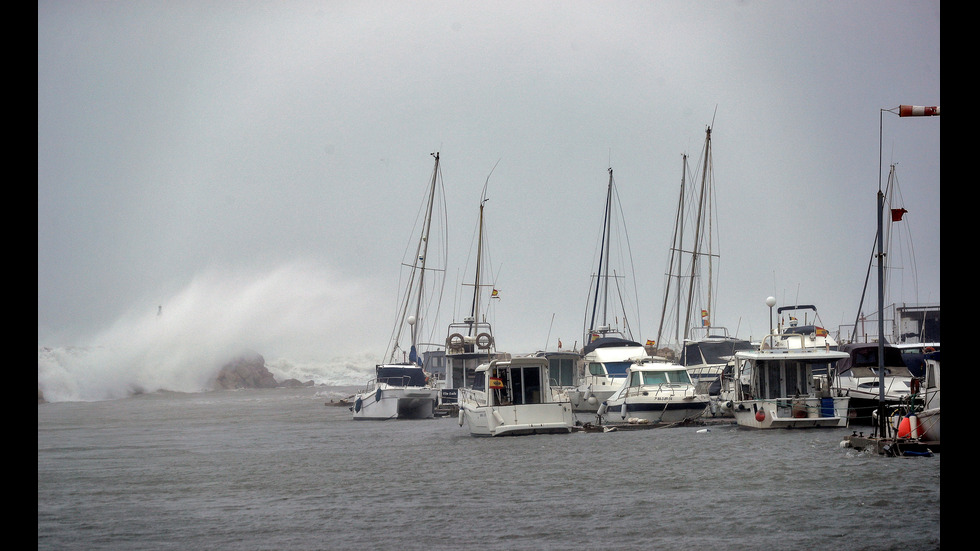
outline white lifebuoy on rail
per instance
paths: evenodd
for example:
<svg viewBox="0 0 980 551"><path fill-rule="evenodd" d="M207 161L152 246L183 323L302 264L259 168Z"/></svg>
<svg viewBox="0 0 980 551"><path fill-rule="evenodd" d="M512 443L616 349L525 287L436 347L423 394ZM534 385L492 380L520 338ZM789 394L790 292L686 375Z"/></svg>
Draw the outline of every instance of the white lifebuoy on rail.
<svg viewBox="0 0 980 551"><path fill-rule="evenodd" d="M477 337L477 346L481 349L487 349L491 347L493 340L489 333L480 333Z"/></svg>

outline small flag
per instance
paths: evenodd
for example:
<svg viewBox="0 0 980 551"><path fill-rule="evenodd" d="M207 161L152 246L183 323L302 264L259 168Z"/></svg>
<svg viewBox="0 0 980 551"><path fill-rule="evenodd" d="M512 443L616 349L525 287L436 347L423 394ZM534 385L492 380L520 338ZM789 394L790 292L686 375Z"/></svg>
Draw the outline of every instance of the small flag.
<svg viewBox="0 0 980 551"><path fill-rule="evenodd" d="M497 289L493 289L491 294L491 298L500 298L499 296L499 292Z"/></svg>
<svg viewBox="0 0 980 551"><path fill-rule="evenodd" d="M826 329L821 327L817 327L816 330L816 335L825 337L829 335L829 333Z"/></svg>
<svg viewBox="0 0 980 551"><path fill-rule="evenodd" d="M648 339L646 342L646 346L655 346L655 341L651 339Z"/></svg>
<svg viewBox="0 0 980 551"><path fill-rule="evenodd" d="M562 343L560 339L558 341L558 348L561 349L562 347Z"/></svg>
<svg viewBox="0 0 980 551"><path fill-rule="evenodd" d="M895 222L902 221L904 214L908 212L905 208L900 208L898 209L891 209L892 221Z"/></svg>
<svg viewBox="0 0 980 551"><path fill-rule="evenodd" d="M502 379L495 377L491 377L489 383L490 389L503 389L504 385Z"/></svg>

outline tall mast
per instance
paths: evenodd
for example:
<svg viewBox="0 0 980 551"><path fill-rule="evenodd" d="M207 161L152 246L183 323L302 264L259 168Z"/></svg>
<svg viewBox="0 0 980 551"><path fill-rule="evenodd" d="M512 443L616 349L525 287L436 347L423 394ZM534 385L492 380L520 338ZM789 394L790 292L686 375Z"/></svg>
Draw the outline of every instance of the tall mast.
<svg viewBox="0 0 980 551"><path fill-rule="evenodd" d="M396 327L394 341L389 358L389 362L395 362L402 331L406 322L409 322L411 343L410 350L417 351L418 337L418 332L420 328L421 313L425 292L424 287L428 254L429 239L435 202L435 195L439 174L439 152L431 153L435 160L423 222L423 226L412 264L404 302L400 309L400 313ZM413 320L409 320L408 312L414 298L414 305Z"/></svg>
<svg viewBox="0 0 980 551"><path fill-rule="evenodd" d="M606 325L606 320L608 289L608 276L604 280L603 271L604 264L608 270L608 266L612 193L613 177L613 170L610 166L608 170L609 174L609 180L607 188L607 199L605 209L604 220L600 253L600 259L597 277L595 295L592 314L588 330L590 332L595 329L596 311L600 301L600 286L602 286L602 325ZM585 342L588 343L590 339L590 335L585 335Z"/></svg>
<svg viewBox="0 0 980 551"><path fill-rule="evenodd" d="M666 315L667 307L670 297L671 284L674 277L675 255L677 255L677 277L680 277L680 258L679 254L683 249L683 214L685 194L687 159L687 155L682 153L682 174L677 211L675 217L675 224L669 263L660 323L657 336L656 343L661 343ZM680 312L680 293L677 293L677 311ZM679 324L675 329L675 340L679 340Z"/></svg>
<svg viewBox="0 0 980 551"><path fill-rule="evenodd" d="M689 288L686 319L684 329L684 338L688 339L690 328L690 321L693 305L692 306L694 285L700 253L700 245L703 212L705 203L705 196L707 185L710 154L710 143L711 129L709 126L706 131L706 136L704 160L699 204L696 222L691 267L691 275L689 283ZM710 314L710 302L707 307Z"/></svg>

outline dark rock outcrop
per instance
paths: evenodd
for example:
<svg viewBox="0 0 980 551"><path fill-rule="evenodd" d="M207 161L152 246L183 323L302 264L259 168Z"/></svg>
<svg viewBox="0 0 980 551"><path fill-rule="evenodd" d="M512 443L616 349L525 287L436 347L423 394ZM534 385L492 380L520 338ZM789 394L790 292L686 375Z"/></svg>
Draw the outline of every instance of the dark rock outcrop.
<svg viewBox="0 0 980 551"><path fill-rule="evenodd" d="M280 385L266 367L264 357L257 353L247 352L232 360L222 367L213 385L215 389L240 389L263 388L275 388Z"/></svg>

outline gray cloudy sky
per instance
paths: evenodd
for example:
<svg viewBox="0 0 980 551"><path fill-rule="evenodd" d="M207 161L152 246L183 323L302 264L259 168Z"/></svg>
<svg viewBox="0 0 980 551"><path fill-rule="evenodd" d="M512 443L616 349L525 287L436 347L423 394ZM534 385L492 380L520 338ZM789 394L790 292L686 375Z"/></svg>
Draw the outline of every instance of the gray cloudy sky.
<svg viewBox="0 0 980 551"><path fill-rule="evenodd" d="M874 238L881 126L883 164L896 163L915 254L917 296L903 290L905 302L939 302L940 118L880 115L901 104L940 105L940 3L936 1L668 1L400 2L389 1L169 2L40 1L38 5L38 345L86 344L137 318L182 308L186 320L229 331L266 354L316 354L383 353L389 335L400 261L432 166L431 151L441 151L451 230L446 306L453 304L472 240L481 188L492 168L486 214L495 278L503 297L494 306L498 348L517 353L580 339L609 166L614 169L638 276L641 339L655 338L683 153L696 160L711 121L721 260L715 322L757 338L768 328L767 295L782 303L815 303L828 327L853 323Z"/></svg>

